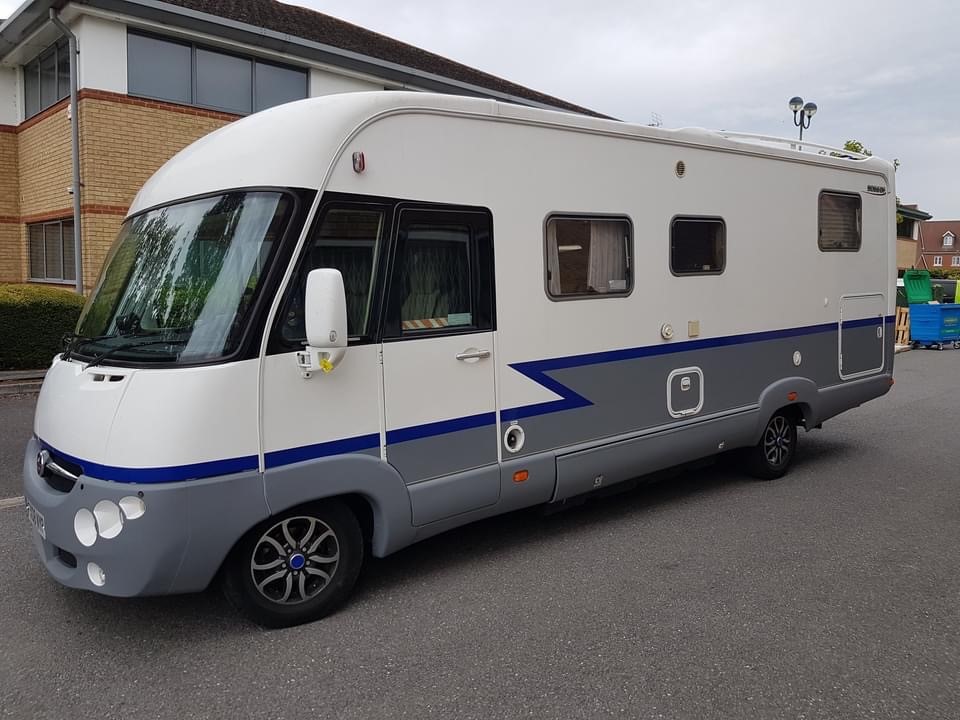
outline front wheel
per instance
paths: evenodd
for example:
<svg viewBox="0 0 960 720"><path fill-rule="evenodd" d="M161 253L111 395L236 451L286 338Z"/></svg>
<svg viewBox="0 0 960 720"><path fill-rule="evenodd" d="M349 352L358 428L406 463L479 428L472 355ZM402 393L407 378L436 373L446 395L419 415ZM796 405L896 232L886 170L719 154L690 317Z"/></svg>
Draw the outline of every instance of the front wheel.
<svg viewBox="0 0 960 720"><path fill-rule="evenodd" d="M782 411L778 411L769 420L757 445L747 449L744 454L746 470L751 476L764 480L771 480L779 478L786 474L796 454L797 436L796 424L792 418Z"/></svg>
<svg viewBox="0 0 960 720"><path fill-rule="evenodd" d="M228 599L256 623L271 628L287 627L319 619L331 613L350 595L361 567L364 554L362 533L355 514L341 501L330 500L293 509L264 521L245 536L229 559L224 578L224 586Z"/></svg>

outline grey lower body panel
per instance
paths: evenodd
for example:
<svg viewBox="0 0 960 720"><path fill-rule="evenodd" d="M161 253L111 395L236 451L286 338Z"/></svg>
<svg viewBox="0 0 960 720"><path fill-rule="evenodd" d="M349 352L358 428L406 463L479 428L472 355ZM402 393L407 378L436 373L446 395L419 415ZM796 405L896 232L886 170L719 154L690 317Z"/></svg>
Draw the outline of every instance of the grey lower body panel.
<svg viewBox="0 0 960 720"><path fill-rule="evenodd" d="M25 501L44 517L46 539L34 530L34 543L49 574L64 585L122 597L199 591L206 587L237 540L249 528L270 515L264 499L262 477L259 472L249 472L209 479L157 484L142 484L105 481L83 475L67 492L55 488L37 473L35 460L39 447L35 439L28 441L23 468ZM89 548L81 543L74 529L75 516L82 509L92 511L101 500L117 504L123 497L142 497L145 509L142 516L124 522L118 535L110 538L98 536ZM88 576L88 563L94 563L104 571L105 583L98 588Z"/></svg>

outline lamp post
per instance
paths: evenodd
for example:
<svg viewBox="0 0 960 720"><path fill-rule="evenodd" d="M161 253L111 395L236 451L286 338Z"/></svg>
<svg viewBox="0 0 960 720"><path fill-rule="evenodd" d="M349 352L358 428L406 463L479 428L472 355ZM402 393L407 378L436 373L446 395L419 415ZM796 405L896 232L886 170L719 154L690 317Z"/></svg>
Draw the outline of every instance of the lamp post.
<svg viewBox="0 0 960 720"><path fill-rule="evenodd" d="M809 127L813 116L817 111L817 105L812 102L807 102L806 105L801 97L796 96L791 98L788 104L789 108L793 111L795 126L799 127L799 138L802 142L803 130Z"/></svg>

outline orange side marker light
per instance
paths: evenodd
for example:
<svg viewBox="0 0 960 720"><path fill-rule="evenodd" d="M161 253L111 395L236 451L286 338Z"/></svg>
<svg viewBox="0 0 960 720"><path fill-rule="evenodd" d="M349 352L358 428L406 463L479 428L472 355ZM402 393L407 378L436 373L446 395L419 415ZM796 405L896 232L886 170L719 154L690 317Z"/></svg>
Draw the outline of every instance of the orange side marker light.
<svg viewBox="0 0 960 720"><path fill-rule="evenodd" d="M513 481L516 483L521 483L527 480L529 476L529 472L526 470L518 470L513 475Z"/></svg>
<svg viewBox="0 0 960 720"><path fill-rule="evenodd" d="M792 402L796 400L798 396L797 392L792 391L787 394L787 397L788 401Z"/></svg>

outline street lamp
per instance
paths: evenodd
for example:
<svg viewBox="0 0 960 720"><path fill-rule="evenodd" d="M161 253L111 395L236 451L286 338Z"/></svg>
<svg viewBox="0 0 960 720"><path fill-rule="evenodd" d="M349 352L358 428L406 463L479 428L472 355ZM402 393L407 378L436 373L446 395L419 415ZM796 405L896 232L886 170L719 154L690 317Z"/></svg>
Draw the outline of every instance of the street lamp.
<svg viewBox="0 0 960 720"><path fill-rule="evenodd" d="M804 104L803 98L795 96L791 98L788 104L789 108L793 111L795 126L799 127L799 138L802 142L803 129L809 128L813 116L817 111L817 105L811 101Z"/></svg>

